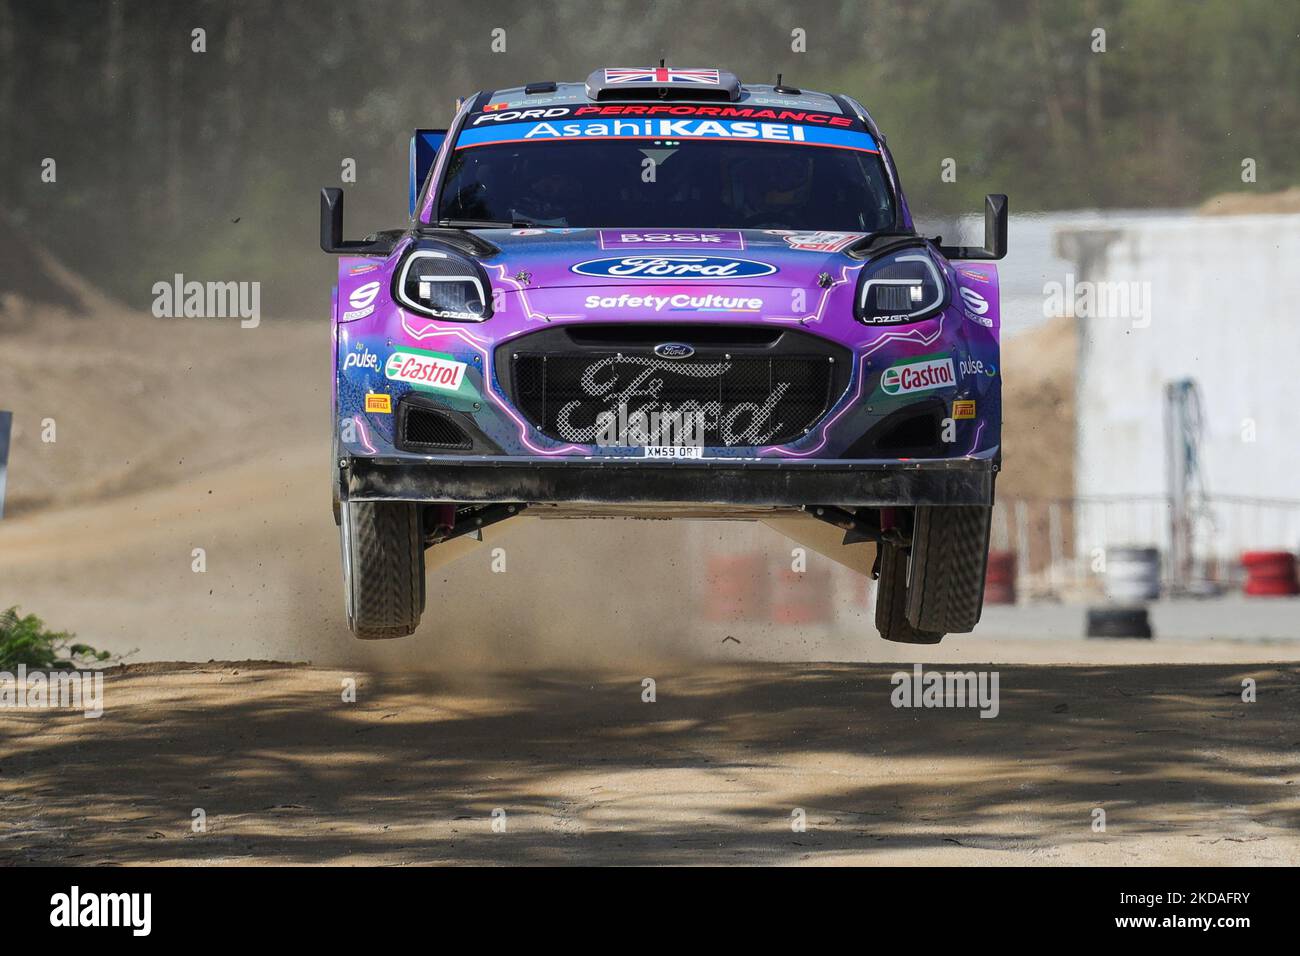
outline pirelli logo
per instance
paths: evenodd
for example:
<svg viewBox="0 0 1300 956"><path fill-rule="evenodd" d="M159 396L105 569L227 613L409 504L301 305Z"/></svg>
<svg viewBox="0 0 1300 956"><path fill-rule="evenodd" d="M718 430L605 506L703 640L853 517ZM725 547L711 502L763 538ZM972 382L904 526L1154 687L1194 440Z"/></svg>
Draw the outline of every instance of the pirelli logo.
<svg viewBox="0 0 1300 956"><path fill-rule="evenodd" d="M369 413L374 413L391 414L392 410L391 395L384 393L367 393L365 396L365 411Z"/></svg>
<svg viewBox="0 0 1300 956"><path fill-rule="evenodd" d="M954 420L967 420L976 418L976 402L973 400L954 400L952 407L952 416Z"/></svg>

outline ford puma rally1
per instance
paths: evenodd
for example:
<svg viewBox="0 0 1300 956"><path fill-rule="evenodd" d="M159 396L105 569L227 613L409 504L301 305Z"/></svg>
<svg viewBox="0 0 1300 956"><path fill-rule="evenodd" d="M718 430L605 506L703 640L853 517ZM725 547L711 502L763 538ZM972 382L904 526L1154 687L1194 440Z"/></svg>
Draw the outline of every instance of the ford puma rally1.
<svg viewBox="0 0 1300 956"><path fill-rule="evenodd" d="M980 617L1000 438L999 278L995 264L1006 252L1006 196L987 196L983 247L950 246L917 233L886 140L864 107L849 96L743 83L725 70L661 68L596 70L584 83L547 81L463 98L448 130L417 130L411 144L410 223L404 228L345 241L341 189L321 191L321 246L340 257L333 301L333 495L342 544L347 622L360 639L413 634L427 603L425 554L526 512L554 517L724 517L765 521L812 548L879 578L875 624L887 640L921 644L973 629Z"/></svg>

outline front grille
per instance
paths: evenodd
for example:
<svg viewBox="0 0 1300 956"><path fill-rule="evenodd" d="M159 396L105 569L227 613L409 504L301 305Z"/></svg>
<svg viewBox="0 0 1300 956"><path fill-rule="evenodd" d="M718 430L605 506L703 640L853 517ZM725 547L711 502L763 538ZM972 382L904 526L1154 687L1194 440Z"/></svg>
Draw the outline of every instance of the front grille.
<svg viewBox="0 0 1300 956"><path fill-rule="evenodd" d="M811 335L782 330L778 335L759 338L737 334L732 342L718 341L716 334L699 335L693 343L690 328L677 327L671 340L696 347L695 355L679 359L658 357L652 344L629 337L626 348L615 348L592 330L575 327L573 334L538 333L512 343L504 378L517 409L546 436L564 442L629 446L699 443L712 447L748 447L786 443L804 436L829 410L845 387L848 370L847 352Z"/></svg>

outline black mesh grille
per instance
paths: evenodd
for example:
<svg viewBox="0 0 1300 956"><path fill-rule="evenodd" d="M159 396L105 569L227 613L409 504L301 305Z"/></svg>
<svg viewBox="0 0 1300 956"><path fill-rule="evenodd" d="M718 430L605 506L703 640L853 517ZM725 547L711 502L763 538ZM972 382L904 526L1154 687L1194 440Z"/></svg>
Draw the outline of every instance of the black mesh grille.
<svg viewBox="0 0 1300 956"><path fill-rule="evenodd" d="M462 427L446 416L434 410L404 403L400 420L400 445L404 448L416 451L427 449L458 450L469 450L472 445L471 439Z"/></svg>
<svg viewBox="0 0 1300 956"><path fill-rule="evenodd" d="M515 353L512 359L513 397L521 412L547 436L563 441L597 443L603 414L607 423L631 423L630 432L617 424L618 444L673 444L668 435L668 420L689 421L701 430L703 445L716 447L779 444L799 438L829 410L836 396L837 371L832 355L726 354L720 350L684 359L662 359L646 350L640 354L586 350L574 355Z"/></svg>

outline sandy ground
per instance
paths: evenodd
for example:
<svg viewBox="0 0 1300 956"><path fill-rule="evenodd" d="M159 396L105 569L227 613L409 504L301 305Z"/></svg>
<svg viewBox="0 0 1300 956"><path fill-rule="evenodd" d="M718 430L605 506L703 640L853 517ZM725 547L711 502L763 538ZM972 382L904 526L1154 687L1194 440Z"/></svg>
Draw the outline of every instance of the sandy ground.
<svg viewBox="0 0 1300 956"><path fill-rule="evenodd" d="M102 719L34 714L0 717L0 860L19 863L331 863L397 865L428 863L614 864L733 863L1293 865L1300 861L1297 808L1300 669L1289 666L1191 666L999 667L1001 714L984 720L971 710L910 710L891 707L891 667L876 665L731 665L645 672L532 672L472 681L427 675L359 675L350 670L252 664L137 665L109 675ZM1259 702L1242 704L1239 685L1246 676L1258 681ZM341 701L343 681L358 679L356 703ZM642 701L644 677L656 679L656 701ZM194 810L205 812L206 832L193 832ZM1104 833L1092 828L1096 808L1106 811ZM790 826L801 811L807 830Z"/></svg>
<svg viewBox="0 0 1300 956"><path fill-rule="evenodd" d="M983 661L1037 663L1300 662L1300 601L1164 602L1153 610L1156 641L1084 641L1081 605L990 606L974 634L951 635L936 647L899 646L879 640L873 624L874 595L868 580L811 551L805 572L790 584L791 541L758 524L733 522L577 521L515 519L454 563L429 570L429 605L417 635L397 642L357 642L344 627L337 533L330 516L319 447L284 448L275 458L210 471L195 479L136 495L108 498L85 506L32 513L0 522L0 591L89 644L122 655L127 662L269 659L392 672L513 670L522 666L576 668L784 661L881 662ZM745 599L755 610L743 616L717 614L711 561L738 554L755 560L758 571ZM810 601L824 612L792 624L790 613ZM493 550L500 548L505 570L494 574ZM195 571L194 549L203 550L203 571Z"/></svg>
<svg viewBox="0 0 1300 956"><path fill-rule="evenodd" d="M0 708L0 862L604 863L747 862L1295 864L1299 859L1297 779L1300 607L1159 609L1156 641L1082 641L1077 608L992 609L978 631L917 649L878 640L864 579L813 553L803 574L789 575L792 542L757 524L515 520L457 562L430 570L426 622L410 640L356 643L344 629L336 532L329 518L323 332L309 325L162 326L134 321L86 332L60 324L5 340L0 406L15 408L14 512L0 523L0 607L16 603L129 663L108 673L105 717ZM986 721L970 710L892 708L890 674L913 665L1000 673L1001 714ZM741 554L757 563L743 617L719 612L716 560ZM58 442L39 441L43 416L58 418ZM1242 679L1258 681L1258 703L1240 702ZM166 664L175 661L300 661L296 664ZM657 701L642 702L643 679L656 680ZM346 679L358 681L357 702L340 699ZM207 832L191 831L194 809L207 813ZM1106 832L1091 830L1096 807L1107 811ZM505 811L505 833L491 829L495 808ZM807 831L790 829L802 809ZM491 570L498 546L506 570Z"/></svg>

